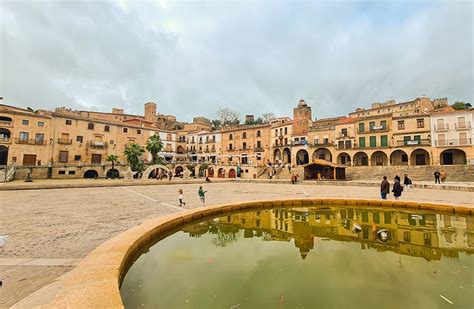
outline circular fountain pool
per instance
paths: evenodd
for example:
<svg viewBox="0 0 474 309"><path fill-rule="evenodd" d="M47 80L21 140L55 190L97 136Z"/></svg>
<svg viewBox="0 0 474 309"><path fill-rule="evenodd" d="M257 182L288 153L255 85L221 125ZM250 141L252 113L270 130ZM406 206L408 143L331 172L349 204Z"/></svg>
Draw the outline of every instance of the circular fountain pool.
<svg viewBox="0 0 474 309"><path fill-rule="evenodd" d="M163 239L156 240L131 264L122 281L120 292L126 308L152 307L169 308L251 308L381 307L420 307L433 308L454 305L467 308L473 306L474 218L469 216L384 208L308 205L296 208L278 208L236 213L206 221L187 225ZM380 230L386 230L387 238L380 237Z"/></svg>

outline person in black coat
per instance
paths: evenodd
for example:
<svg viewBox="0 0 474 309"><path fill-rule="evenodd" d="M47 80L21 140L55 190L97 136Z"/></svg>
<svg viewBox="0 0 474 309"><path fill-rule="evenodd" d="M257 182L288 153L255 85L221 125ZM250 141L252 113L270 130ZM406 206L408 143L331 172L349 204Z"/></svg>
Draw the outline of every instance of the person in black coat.
<svg viewBox="0 0 474 309"><path fill-rule="evenodd" d="M386 199L387 195L390 191L390 185L388 181L387 180L387 176L384 176L381 185L380 189L381 193L381 197L382 199Z"/></svg>
<svg viewBox="0 0 474 309"><path fill-rule="evenodd" d="M405 174L404 179L404 184L407 189L407 191L409 190L412 183L411 179L409 178L407 174Z"/></svg>
<svg viewBox="0 0 474 309"><path fill-rule="evenodd" d="M403 188L398 180L395 177L394 182L394 183L392 191L396 200L398 200L401 195Z"/></svg>

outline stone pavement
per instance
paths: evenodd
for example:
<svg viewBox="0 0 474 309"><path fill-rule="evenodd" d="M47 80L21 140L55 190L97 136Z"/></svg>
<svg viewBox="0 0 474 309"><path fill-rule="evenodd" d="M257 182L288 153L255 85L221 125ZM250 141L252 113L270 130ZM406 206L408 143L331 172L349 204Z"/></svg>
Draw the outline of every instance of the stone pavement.
<svg viewBox="0 0 474 309"><path fill-rule="evenodd" d="M340 186L327 185L275 183L237 181L239 182L216 182L208 184L198 183L159 185L56 189L42 190L0 191L0 235L9 235L7 243L0 251L0 277L3 281L3 285L0 289L0 306L30 307L34 304L46 303L55 295L65 274L73 268L76 263L104 241L151 218L180 211L177 205L177 189L183 188L188 208L202 207L197 194L198 186L202 184L207 192L207 205L262 199L336 197L379 199L379 191L377 187L368 187L346 186L342 191ZM403 194L403 200L432 202L443 204L459 204L474 208L474 192L447 191L426 189L413 189Z"/></svg>

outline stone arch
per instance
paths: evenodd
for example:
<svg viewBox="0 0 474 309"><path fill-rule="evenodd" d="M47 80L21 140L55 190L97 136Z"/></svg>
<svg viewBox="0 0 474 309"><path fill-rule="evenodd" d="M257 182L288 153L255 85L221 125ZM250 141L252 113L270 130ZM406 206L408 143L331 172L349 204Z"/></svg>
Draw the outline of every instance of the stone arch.
<svg viewBox="0 0 474 309"><path fill-rule="evenodd" d="M163 165L159 165L160 164L156 165L152 165L147 168L143 173L142 176L142 180L145 180L149 178L151 172L155 170L156 169L162 169L169 173L170 172L171 172L169 168Z"/></svg>
<svg viewBox="0 0 474 309"><path fill-rule="evenodd" d="M120 176L120 174L118 170L114 168L113 169L109 169L106 173L106 178L113 178L111 179L119 178Z"/></svg>
<svg viewBox="0 0 474 309"><path fill-rule="evenodd" d="M5 128L0 128L0 141L8 142L11 137L11 133L10 130L9 130Z"/></svg>
<svg viewBox="0 0 474 309"><path fill-rule="evenodd" d="M343 152L339 154L338 154L337 158L337 162L338 164L351 166L351 157L348 153L344 152Z"/></svg>
<svg viewBox="0 0 474 309"><path fill-rule="evenodd" d="M280 149L275 149L274 152L274 161L277 161L282 162L282 153Z"/></svg>
<svg viewBox="0 0 474 309"><path fill-rule="evenodd" d="M413 165L430 165L430 155L428 151L422 148L418 148L418 149L413 150L411 154L410 155L410 164Z"/></svg>
<svg viewBox="0 0 474 309"><path fill-rule="evenodd" d="M288 148L284 148L282 154L282 160L284 164L291 164L291 150Z"/></svg>
<svg viewBox="0 0 474 309"><path fill-rule="evenodd" d="M183 146L179 145L177 147L177 151L175 151L179 154L184 154L185 152L185 150Z"/></svg>
<svg viewBox="0 0 474 309"><path fill-rule="evenodd" d="M9 148L5 146L0 145L0 166L3 165L7 165L8 161L8 156Z"/></svg>
<svg viewBox="0 0 474 309"><path fill-rule="evenodd" d="M213 167L209 167L207 171L208 178L209 177L214 177L214 169Z"/></svg>
<svg viewBox="0 0 474 309"><path fill-rule="evenodd" d="M83 177L84 178L98 178L99 175L97 171L93 169L92 169L85 171Z"/></svg>
<svg viewBox="0 0 474 309"><path fill-rule="evenodd" d="M463 150L459 149L446 149L440 153L440 164L443 165L459 165L466 164L467 160L466 159L466 154Z"/></svg>
<svg viewBox="0 0 474 309"><path fill-rule="evenodd" d="M304 149L300 149L296 154L296 161L297 165L301 165L308 164L309 162L309 156L308 152Z"/></svg>
<svg viewBox="0 0 474 309"><path fill-rule="evenodd" d="M409 158L408 154L404 151L399 149L395 150L390 154L390 164L393 166L407 166L408 164Z"/></svg>
<svg viewBox="0 0 474 309"><path fill-rule="evenodd" d="M364 152L362 151L358 151L360 152L355 153L353 157L353 165L356 166L368 166L369 164L369 159L368 155Z"/></svg>
<svg viewBox="0 0 474 309"><path fill-rule="evenodd" d="M12 122L12 118L10 117L4 116L0 116L0 122Z"/></svg>
<svg viewBox="0 0 474 309"><path fill-rule="evenodd" d="M218 169L218 178L225 178L225 169L221 167L221 168Z"/></svg>
<svg viewBox="0 0 474 309"><path fill-rule="evenodd" d="M184 168L183 166L179 165L178 165L174 167L175 175L175 177L179 177L183 176Z"/></svg>
<svg viewBox="0 0 474 309"><path fill-rule="evenodd" d="M319 159L328 161L332 162L332 154L330 150L326 148L318 148L313 152L312 159Z"/></svg>
<svg viewBox="0 0 474 309"><path fill-rule="evenodd" d="M371 156L371 165L374 166L387 166L388 164L388 158L386 153L382 151L375 151Z"/></svg>
<svg viewBox="0 0 474 309"><path fill-rule="evenodd" d="M236 178L236 170L232 168L230 170L229 168L228 174L228 178Z"/></svg>

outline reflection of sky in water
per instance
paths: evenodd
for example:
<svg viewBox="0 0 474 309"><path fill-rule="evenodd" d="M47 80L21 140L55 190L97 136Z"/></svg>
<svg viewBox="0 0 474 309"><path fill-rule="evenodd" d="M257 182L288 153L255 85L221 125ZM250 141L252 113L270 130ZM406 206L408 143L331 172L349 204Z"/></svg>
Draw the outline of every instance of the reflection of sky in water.
<svg viewBox="0 0 474 309"><path fill-rule="evenodd" d="M404 255L391 251L381 251L374 249L362 249L361 242L338 241L330 240L326 237L314 237L314 247L309 252L306 259L302 259L294 240L286 241L264 241L262 237L244 238L244 230L238 230L237 239L224 247L216 247L213 241L217 234L205 233L193 238L184 232L179 232L161 241L152 247L149 252L139 258L126 275L121 290L125 305L130 308L144 307L183 308L229 308L234 305L241 304L240 308L272 307L301 308L312 308L316 306L373 307L414 307L433 308L451 306L439 296L444 295L458 307L473 307L473 269L474 265L472 256L461 251L456 258L443 257L429 262L424 258ZM440 226L420 227L425 232L430 229L436 234Z"/></svg>

